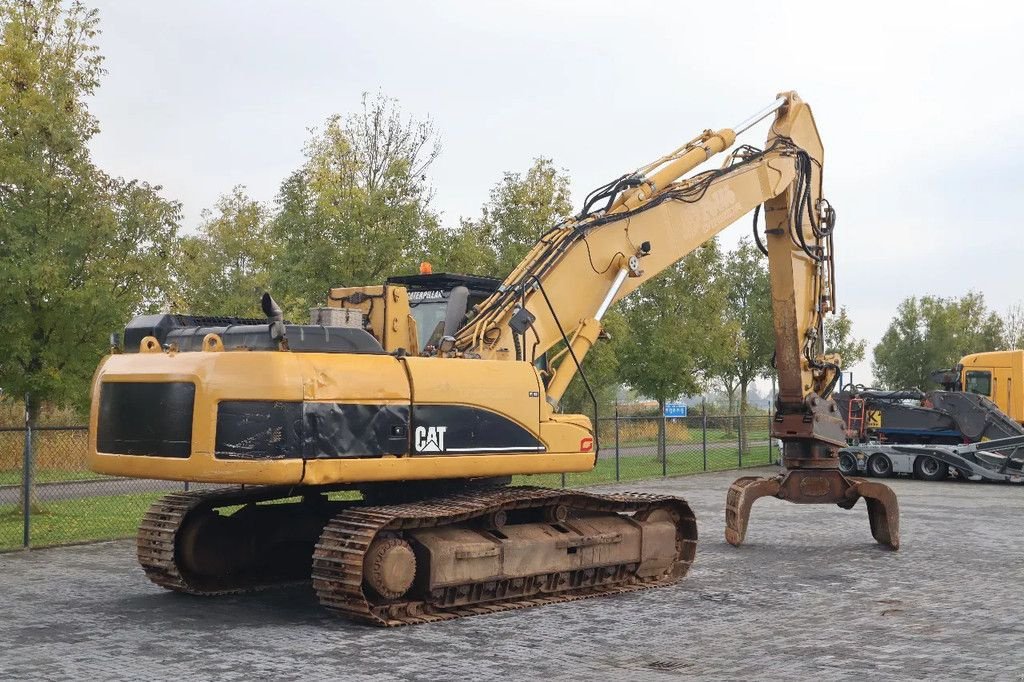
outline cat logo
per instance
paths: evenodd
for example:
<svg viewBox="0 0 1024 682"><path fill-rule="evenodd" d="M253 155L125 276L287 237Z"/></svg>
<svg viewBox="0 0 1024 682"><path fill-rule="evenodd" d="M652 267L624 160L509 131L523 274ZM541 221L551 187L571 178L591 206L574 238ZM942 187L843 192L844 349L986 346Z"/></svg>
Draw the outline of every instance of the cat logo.
<svg viewBox="0 0 1024 682"><path fill-rule="evenodd" d="M418 426L415 430L414 443L416 452L443 452L445 449L444 438L447 427L443 426L431 427Z"/></svg>

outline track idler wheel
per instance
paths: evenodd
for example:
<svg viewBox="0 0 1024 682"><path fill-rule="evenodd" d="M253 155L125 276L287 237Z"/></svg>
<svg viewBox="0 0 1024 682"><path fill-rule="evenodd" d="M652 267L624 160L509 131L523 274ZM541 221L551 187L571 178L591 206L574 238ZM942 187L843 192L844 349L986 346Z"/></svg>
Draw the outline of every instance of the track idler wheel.
<svg viewBox="0 0 1024 682"><path fill-rule="evenodd" d="M399 538L391 537L375 540L364 557L364 577L368 585L383 598L391 600L400 598L413 586L417 566L414 551L408 542Z"/></svg>
<svg viewBox="0 0 1024 682"><path fill-rule="evenodd" d="M867 507L871 531L876 541L894 550L899 549L899 508L895 493L887 486L878 482L846 477L838 469L794 468L772 478L744 477L736 480L729 489L726 508L726 541L735 546L740 546L744 541L752 505L758 498L770 496L800 504L836 504L845 509L851 509L859 498L864 497Z"/></svg>

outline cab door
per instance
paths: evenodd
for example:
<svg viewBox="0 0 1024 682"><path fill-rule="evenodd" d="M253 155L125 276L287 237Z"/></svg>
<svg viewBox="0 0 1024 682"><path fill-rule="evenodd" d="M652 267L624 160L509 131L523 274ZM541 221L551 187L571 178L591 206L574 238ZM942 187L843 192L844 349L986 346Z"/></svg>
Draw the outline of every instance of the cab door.
<svg viewBox="0 0 1024 682"><path fill-rule="evenodd" d="M992 381L992 399L1003 412L1007 414L1011 414L1012 393L1013 387L1011 370L1008 368L994 368L992 371L993 376Z"/></svg>

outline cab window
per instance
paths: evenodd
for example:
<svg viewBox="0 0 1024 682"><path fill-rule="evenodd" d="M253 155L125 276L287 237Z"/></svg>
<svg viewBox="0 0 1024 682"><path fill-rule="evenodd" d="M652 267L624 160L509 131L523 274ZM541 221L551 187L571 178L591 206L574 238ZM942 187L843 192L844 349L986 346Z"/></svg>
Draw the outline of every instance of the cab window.
<svg viewBox="0 0 1024 682"><path fill-rule="evenodd" d="M985 371L967 371L965 379L965 391L986 396L991 396L991 372Z"/></svg>

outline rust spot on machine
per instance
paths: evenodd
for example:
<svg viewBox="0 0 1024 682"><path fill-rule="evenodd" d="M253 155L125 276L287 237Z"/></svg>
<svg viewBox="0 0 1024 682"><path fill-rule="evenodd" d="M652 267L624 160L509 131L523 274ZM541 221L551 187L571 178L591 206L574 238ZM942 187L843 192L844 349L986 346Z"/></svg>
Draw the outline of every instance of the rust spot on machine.
<svg viewBox="0 0 1024 682"><path fill-rule="evenodd" d="M850 510L862 496L867 507L871 532L876 541L894 550L898 549L900 544L898 501L894 492L882 483L847 477L839 471L835 449L845 443L843 436L845 426L839 417L834 402L811 394L805 402L806 411L779 415L773 423L771 436L783 439L785 471L773 478L743 477L735 480L728 491L726 507L726 540L736 547L744 542L752 504L761 497L772 497L799 504L833 504Z"/></svg>

